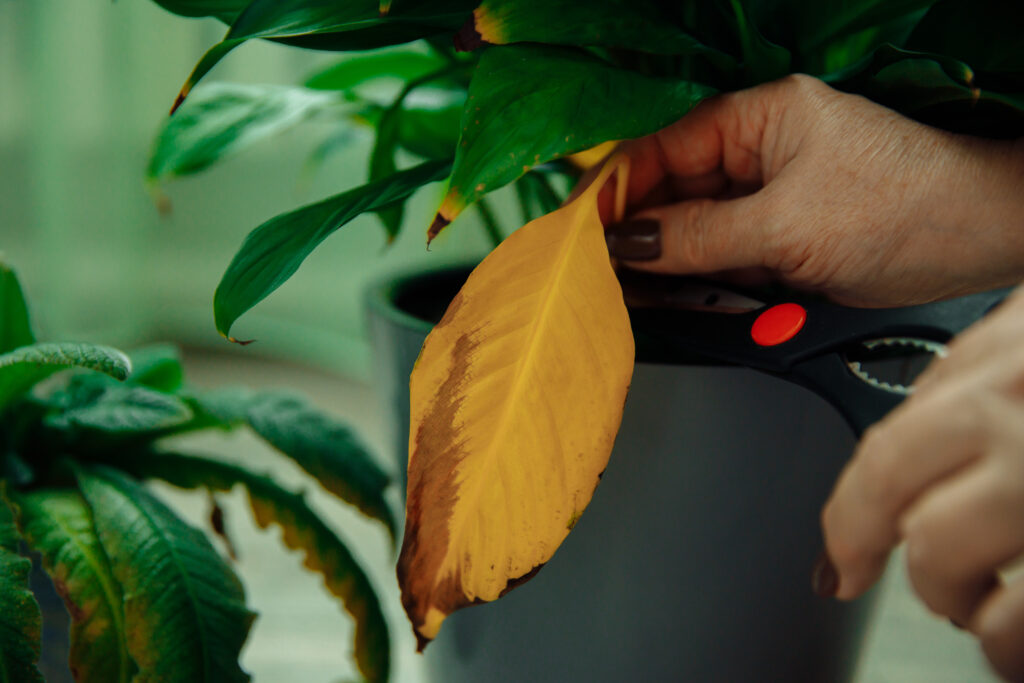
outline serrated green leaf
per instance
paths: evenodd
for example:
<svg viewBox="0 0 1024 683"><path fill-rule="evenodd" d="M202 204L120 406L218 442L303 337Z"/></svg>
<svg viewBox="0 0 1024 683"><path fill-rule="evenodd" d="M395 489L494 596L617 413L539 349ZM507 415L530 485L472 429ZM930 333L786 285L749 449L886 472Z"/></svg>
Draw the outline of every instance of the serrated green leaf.
<svg viewBox="0 0 1024 683"><path fill-rule="evenodd" d="M658 3L629 0L607 0L597 3L574 0L484 0L473 14L473 21L459 33L460 41L465 48L474 49L477 42L502 45L525 42L570 46L596 46L670 55L699 55L725 74L731 73L738 66L732 56L706 45L674 23Z"/></svg>
<svg viewBox="0 0 1024 683"><path fill-rule="evenodd" d="M19 525L29 545L42 555L43 565L64 601L72 620L71 635L70 667L78 683L128 683L136 667L128 653L121 589L112 573L110 565L97 537L90 509L78 493L70 490L37 490L14 498L19 509Z"/></svg>
<svg viewBox="0 0 1024 683"><path fill-rule="evenodd" d="M403 43L456 29L463 24L476 4L476 0L428 0L402 5L386 15L380 14L378 0L348 0L341 4L334 0L253 0L237 18L223 40L208 51L197 65L183 87L176 106L184 99L199 80L229 52L242 43L253 38L286 39L314 49L347 50L364 50Z"/></svg>
<svg viewBox="0 0 1024 683"><path fill-rule="evenodd" d="M323 90L348 91L368 82L383 78L392 78L408 81L419 78L436 70L445 64L445 60L433 54L404 49L386 51L350 58L323 70L309 77L304 84L308 88Z"/></svg>
<svg viewBox="0 0 1024 683"><path fill-rule="evenodd" d="M158 392L145 387L110 383L98 391L73 399L65 410L48 415L45 422L48 427L59 430L82 429L102 432L111 435L124 437L160 433L188 424L193 418L193 412L184 401L176 397Z"/></svg>
<svg viewBox="0 0 1024 683"><path fill-rule="evenodd" d="M175 115L167 119L157 136L147 169L147 177L151 182L197 173L226 157L239 152L263 140L288 130L318 112L338 103L339 99L331 94L305 88L268 85L251 85L216 83L200 88Z"/></svg>
<svg viewBox="0 0 1024 683"><path fill-rule="evenodd" d="M39 606L29 588L28 576L31 570L31 561L19 555L18 548L20 538L13 515L0 484L0 683L43 683L43 678L36 666L40 656L42 619Z"/></svg>
<svg viewBox="0 0 1024 683"><path fill-rule="evenodd" d="M318 480L326 489L343 500L358 507L365 514L383 522L394 540L397 532L394 516L384 497L384 493L390 482L388 476L375 461L353 432L340 422L318 410L302 398L287 394L264 394L253 401L248 410L248 423L256 433Z"/></svg>
<svg viewBox="0 0 1024 683"><path fill-rule="evenodd" d="M246 487L257 523L263 528L275 523L283 529L283 542L290 548L305 552L305 566L323 576L327 588L342 601L356 625L354 654L360 670L368 681L382 683L388 680L390 664L390 646L387 625L374 589L365 572L343 542L306 503L302 495L285 491L268 478L234 465L203 458L165 453L127 460L124 465L136 476L161 479L173 485L187 489L204 488L228 491L238 483Z"/></svg>
<svg viewBox="0 0 1024 683"><path fill-rule="evenodd" d="M201 532L185 523L143 487L117 471L103 467L76 470L80 488L92 511L99 539L125 597L125 623L129 653L140 668L135 682L228 683L250 680L238 665L238 657L255 615L246 608L243 585Z"/></svg>
<svg viewBox="0 0 1024 683"><path fill-rule="evenodd" d="M81 343L41 343L22 347L10 352L0 355L0 411L40 381L61 370L72 368L83 368L103 373L120 380L125 379L131 372L130 359L122 352L110 347Z"/></svg>
<svg viewBox="0 0 1024 683"><path fill-rule="evenodd" d="M181 363L181 356L177 347L169 344L159 344L136 349L130 352L129 356L133 369L131 374L126 381L130 384L139 385L167 393L174 393L182 387L184 375Z"/></svg>
<svg viewBox="0 0 1024 683"><path fill-rule="evenodd" d="M258 227L248 235L223 276L215 294L214 307L216 326L221 334L234 341L229 335L231 327L236 319L275 290L294 273L305 258L329 235L362 213L379 209L403 201L423 185L443 179L451 167L449 161L429 161L417 166L274 218Z"/></svg>
<svg viewBox="0 0 1024 683"><path fill-rule="evenodd" d="M656 131L682 116L714 90L696 83L650 78L629 70L617 68L581 51L545 46L505 46L487 48L474 73L462 119L462 130L448 192L428 235L433 237L466 207L489 192L517 179L533 166L613 140L637 137Z"/></svg>
<svg viewBox="0 0 1024 683"><path fill-rule="evenodd" d="M0 353L5 353L14 349L34 343L35 339L32 331L28 309L21 286L14 271L0 261Z"/></svg>

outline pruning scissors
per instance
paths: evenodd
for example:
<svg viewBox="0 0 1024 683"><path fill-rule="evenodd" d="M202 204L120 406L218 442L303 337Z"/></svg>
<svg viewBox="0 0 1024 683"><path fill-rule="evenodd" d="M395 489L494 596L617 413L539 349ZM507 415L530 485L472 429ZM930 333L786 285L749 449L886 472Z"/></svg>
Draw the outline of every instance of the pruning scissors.
<svg viewBox="0 0 1024 683"><path fill-rule="evenodd" d="M817 296L773 289L768 296L690 277L670 277L631 273L619 273L639 342L655 361L678 357L680 350L710 360L749 367L806 387L834 405L858 437L911 393L913 377L931 358L945 356L947 342L1001 303L1011 290L1007 288L922 305L880 309L852 308L830 303Z"/></svg>

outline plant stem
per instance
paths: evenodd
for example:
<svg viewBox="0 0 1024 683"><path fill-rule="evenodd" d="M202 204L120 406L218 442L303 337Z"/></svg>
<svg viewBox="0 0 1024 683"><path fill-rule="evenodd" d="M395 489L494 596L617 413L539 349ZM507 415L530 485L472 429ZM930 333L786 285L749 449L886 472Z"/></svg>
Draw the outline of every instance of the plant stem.
<svg viewBox="0 0 1024 683"><path fill-rule="evenodd" d="M486 233L492 243L492 247L497 247L503 240L502 233L499 224L490 207L488 202L484 199L479 199L474 206L480 217Z"/></svg>

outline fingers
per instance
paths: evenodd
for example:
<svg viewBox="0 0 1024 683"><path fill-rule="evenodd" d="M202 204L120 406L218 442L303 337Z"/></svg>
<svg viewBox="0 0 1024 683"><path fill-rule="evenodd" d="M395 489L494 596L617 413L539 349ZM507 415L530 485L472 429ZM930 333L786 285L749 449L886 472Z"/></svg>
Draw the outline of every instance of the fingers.
<svg viewBox="0 0 1024 683"><path fill-rule="evenodd" d="M1010 681L1024 681L1024 608L1024 581L1019 580L998 588L992 592L970 623L970 628L978 637L983 650L993 667L1001 676Z"/></svg>
<svg viewBox="0 0 1024 683"><path fill-rule="evenodd" d="M628 220L607 227L606 234L611 255L626 262L629 267L650 272L671 273L703 273L764 267L773 250L770 243L770 230L766 229L764 194L757 193L750 196L727 200L694 200L645 210ZM752 233L758 231L756 238Z"/></svg>
<svg viewBox="0 0 1024 683"><path fill-rule="evenodd" d="M965 399L960 391L945 391L910 399L883 422L869 430L841 476L833 493L823 510L822 521L827 548L839 575L838 598L852 599L867 590L883 572L890 551L900 540L900 519L904 512L927 489L971 463L982 453L985 446L985 419L980 406Z"/></svg>

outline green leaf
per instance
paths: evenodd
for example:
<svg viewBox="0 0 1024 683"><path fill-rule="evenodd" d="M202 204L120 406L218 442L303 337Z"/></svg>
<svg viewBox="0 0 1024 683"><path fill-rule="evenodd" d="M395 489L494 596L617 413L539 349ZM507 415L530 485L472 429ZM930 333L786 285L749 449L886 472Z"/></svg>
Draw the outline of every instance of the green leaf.
<svg viewBox="0 0 1024 683"><path fill-rule="evenodd" d="M464 49L474 49L480 44L507 44L527 42L569 46L597 46L671 55L699 55L728 75L737 67L734 57L704 44L675 24L658 3L629 0L603 0L599 2L580 2L576 0L484 0L474 12L472 21L459 34L459 41Z"/></svg>
<svg viewBox="0 0 1024 683"><path fill-rule="evenodd" d="M131 384L148 387L160 391L170 393L177 392L183 385L183 372L180 353L175 346L168 344L159 344L136 349L130 352L129 356L133 369L131 374L126 381Z"/></svg>
<svg viewBox="0 0 1024 683"><path fill-rule="evenodd" d="M74 386L63 401L67 407L46 417L45 424L50 428L60 430L84 429L124 437L161 433L186 425L193 420L193 412L182 399L140 386L108 383L97 391L95 386L87 386L76 392ZM60 402L60 397L55 396L56 401Z"/></svg>
<svg viewBox="0 0 1024 683"><path fill-rule="evenodd" d="M266 85L221 84L211 84L198 90L184 107L166 120L156 139L147 170L147 177L151 182L196 173L205 169L225 157L293 127L318 112L339 102L335 95L303 88Z"/></svg>
<svg viewBox="0 0 1024 683"><path fill-rule="evenodd" d="M308 88L324 90L349 91L365 83L384 78L391 78L409 81L422 77L445 65L446 61L433 54L403 49L383 51L350 58L321 71L308 78L304 85Z"/></svg>
<svg viewBox="0 0 1024 683"><path fill-rule="evenodd" d="M240 12L249 4L251 0L153 0L160 6L170 12L187 17L215 17L227 23L231 23Z"/></svg>
<svg viewBox="0 0 1024 683"><path fill-rule="evenodd" d="M744 81L748 85L754 85L777 79L789 73L792 59L789 50L766 39L750 17L743 0L731 0L737 32L743 56Z"/></svg>
<svg viewBox="0 0 1024 683"><path fill-rule="evenodd" d="M423 185L443 179L451 167L449 161L429 161L417 166L274 218L258 227L248 235L223 276L215 294L214 305L216 327L221 334L233 341L229 334L231 326L237 318L275 290L294 273L305 258L329 235L362 213L379 209L404 200Z"/></svg>
<svg viewBox="0 0 1024 683"><path fill-rule="evenodd" d="M0 494L0 683L43 683L43 678L36 666L40 656L42 619L39 606L29 588L30 560L19 555L18 548L20 539L12 512L4 496Z"/></svg>
<svg viewBox="0 0 1024 683"><path fill-rule="evenodd" d="M109 347L78 343L42 343L24 347L0 355L0 411L40 381L61 370L76 367L94 370L123 381L130 373L131 367L128 357L120 351Z"/></svg>
<svg viewBox="0 0 1024 683"><path fill-rule="evenodd" d="M713 90L706 86L690 82L655 79L609 65L588 54L574 50L543 46L506 46L488 48L482 56L472 81L462 120L462 130L449 189L428 236L433 237L461 211L487 193L515 180L533 166L613 140L637 137L653 132L681 117Z"/></svg>
<svg viewBox="0 0 1024 683"><path fill-rule="evenodd" d="M265 394L254 400L248 411L249 424L255 432L277 449L294 461L329 491L343 500L358 507L362 512L383 522L394 540L397 531L394 516L384 497L384 493L389 484L389 477L377 464L360 441L346 426L315 408L302 398L287 394Z"/></svg>
<svg viewBox="0 0 1024 683"><path fill-rule="evenodd" d="M387 682L390 663L390 649L387 625L372 585L364 571L343 542L306 503L302 495L285 491L271 480L234 465L202 458L172 454L153 454L149 457L129 459L124 465L137 476L161 479L176 486L189 489L204 488L228 491L238 483L246 487L257 523L264 529L274 522L284 530L282 541L290 548L305 552L305 567L322 575L329 591L341 599L345 608L353 618L356 626L355 643L355 657L361 671L369 682Z"/></svg>
<svg viewBox="0 0 1024 683"><path fill-rule="evenodd" d="M77 470L78 483L92 511L99 539L125 595L125 625L128 635L128 650L140 669L136 681L160 681L164 683L229 683L250 678L238 666L238 656L255 616L246 608L243 585L201 532L185 523L143 487L113 469L97 467Z"/></svg>
<svg viewBox="0 0 1024 683"><path fill-rule="evenodd" d="M1024 4L1002 0L944 0L934 4L917 25L904 46L910 50L943 54L967 63L977 72L1021 74L1024 70Z"/></svg>
<svg viewBox="0 0 1024 683"><path fill-rule="evenodd" d="M13 270L0 261L0 353L5 353L14 349L34 343L35 339L31 327L28 309L22 290L17 277Z"/></svg>
<svg viewBox="0 0 1024 683"><path fill-rule="evenodd" d="M350 0L340 3L335 0L253 0L237 18L223 40L208 51L197 65L183 87L176 106L205 74L229 52L242 43L253 38L303 39L300 44L316 49L347 50L364 50L402 43L456 29L464 23L475 5L477 0L426 0L401 4L386 15L381 15L378 0Z"/></svg>
<svg viewBox="0 0 1024 683"><path fill-rule="evenodd" d="M70 490L38 490L14 498L19 510L19 525L29 545L41 554L43 565L64 601L72 620L71 637L70 667L78 683L127 683L136 667L128 653L121 590L95 532L91 511L79 494Z"/></svg>
<svg viewBox="0 0 1024 683"><path fill-rule="evenodd" d="M834 0L830 2L794 2L789 16L794 23L797 50L802 54L809 54L836 39L856 33L865 29L882 25L935 4L937 0Z"/></svg>
<svg viewBox="0 0 1024 683"><path fill-rule="evenodd" d="M557 194L543 174L531 171L518 179L515 184L523 225L541 216L548 214L560 207L563 200Z"/></svg>

